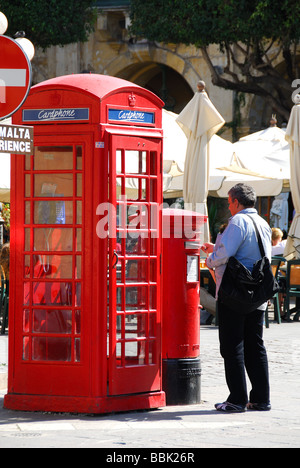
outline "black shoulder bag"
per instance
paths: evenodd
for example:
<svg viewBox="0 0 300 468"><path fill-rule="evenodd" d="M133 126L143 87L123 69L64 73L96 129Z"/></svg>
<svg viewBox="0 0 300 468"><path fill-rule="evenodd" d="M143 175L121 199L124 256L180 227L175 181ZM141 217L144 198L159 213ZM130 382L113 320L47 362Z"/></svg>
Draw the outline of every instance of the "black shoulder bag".
<svg viewBox="0 0 300 468"><path fill-rule="evenodd" d="M272 272L269 260L265 255L261 237L254 219L249 215L247 215L252 221L254 225L262 258L255 263L253 269L252 273L241 263L234 257L230 257L227 264L221 283L218 294L219 301L233 310L241 314L247 314L255 310L274 296L279 290L279 286Z"/></svg>

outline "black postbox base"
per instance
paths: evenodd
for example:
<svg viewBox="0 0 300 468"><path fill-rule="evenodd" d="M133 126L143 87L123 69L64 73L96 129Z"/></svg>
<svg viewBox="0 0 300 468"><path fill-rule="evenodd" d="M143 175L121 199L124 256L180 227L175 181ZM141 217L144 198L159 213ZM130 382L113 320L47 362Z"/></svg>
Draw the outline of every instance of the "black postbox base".
<svg viewBox="0 0 300 468"><path fill-rule="evenodd" d="M163 375L162 377L163 389L166 395L166 403L168 406L179 405L186 405L199 404L201 401L201 363L200 358L187 358L183 359L164 359L162 362L162 367Z"/></svg>

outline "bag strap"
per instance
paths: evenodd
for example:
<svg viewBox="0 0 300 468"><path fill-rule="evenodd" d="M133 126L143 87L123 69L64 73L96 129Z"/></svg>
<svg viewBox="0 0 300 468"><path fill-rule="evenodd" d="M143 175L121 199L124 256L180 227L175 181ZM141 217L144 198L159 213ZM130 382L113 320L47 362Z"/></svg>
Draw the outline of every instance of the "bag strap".
<svg viewBox="0 0 300 468"><path fill-rule="evenodd" d="M245 213L252 221L254 225L257 237L260 250L261 256L264 257L265 255L265 251L262 242L261 236L259 232L256 224L253 218L253 217L246 213Z"/></svg>

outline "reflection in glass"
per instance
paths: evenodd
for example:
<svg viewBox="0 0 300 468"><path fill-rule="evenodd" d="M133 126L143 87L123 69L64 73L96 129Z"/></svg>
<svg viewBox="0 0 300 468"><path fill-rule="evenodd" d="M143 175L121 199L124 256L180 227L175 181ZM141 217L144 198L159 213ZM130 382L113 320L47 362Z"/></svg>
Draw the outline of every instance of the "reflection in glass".
<svg viewBox="0 0 300 468"><path fill-rule="evenodd" d="M133 283L143 283L147 282L148 270L148 259L136 260L128 260L126 267L126 282L128 283L132 282Z"/></svg>
<svg viewBox="0 0 300 468"><path fill-rule="evenodd" d="M71 334L72 330L72 310L54 310L40 309L42 310L34 309L33 312L33 320L32 329L33 333L52 333L61 334L59 333L67 334Z"/></svg>
<svg viewBox="0 0 300 468"><path fill-rule="evenodd" d="M34 203L34 224L40 224L44 225L53 224L73 224L73 204L71 201L55 200L56 201L48 200L43 201L38 201Z"/></svg>
<svg viewBox="0 0 300 468"><path fill-rule="evenodd" d="M25 177L25 197L27 197L27 198L31 196L31 178L30 174L26 174Z"/></svg>
<svg viewBox="0 0 300 468"><path fill-rule="evenodd" d="M29 313L30 313L28 309L25 309L23 312L23 332L28 333L29 331Z"/></svg>
<svg viewBox="0 0 300 468"><path fill-rule="evenodd" d="M23 348L22 359L26 361L29 360L29 337L23 337Z"/></svg>
<svg viewBox="0 0 300 468"><path fill-rule="evenodd" d="M71 338L65 337L32 337L32 359L42 361L62 361L67 362L71 361L71 350L72 342Z"/></svg>
<svg viewBox="0 0 300 468"><path fill-rule="evenodd" d="M126 310L148 310L147 299L148 286L140 286L138 287L126 287Z"/></svg>
<svg viewBox="0 0 300 468"><path fill-rule="evenodd" d="M34 228L34 251L40 251L67 252L71 252L73 249L73 228ZM80 243L80 251L81 249L81 241ZM80 229L77 230L80 231Z"/></svg>
<svg viewBox="0 0 300 468"><path fill-rule="evenodd" d="M54 255L35 255L35 260L33 276L35 278L41 278L45 277L49 279L51 278L68 279L72 279L72 266L73 260L72 256L66 255L62 256Z"/></svg>
<svg viewBox="0 0 300 468"><path fill-rule="evenodd" d="M130 339L135 338L144 337L146 336L146 332L147 316L144 314L131 314L125 316L125 329L126 339Z"/></svg>
<svg viewBox="0 0 300 468"><path fill-rule="evenodd" d="M33 305L44 305L49 306L53 305L70 306L72 305L72 283L64 282L34 282L33 285L33 298L32 296Z"/></svg>
<svg viewBox="0 0 300 468"><path fill-rule="evenodd" d="M76 169L78 170L82 170L83 166L82 161L83 152L82 150L82 146L76 146Z"/></svg>
<svg viewBox="0 0 300 468"><path fill-rule="evenodd" d="M73 174L67 173L62 174L38 174L34 175L34 197L73 197Z"/></svg>

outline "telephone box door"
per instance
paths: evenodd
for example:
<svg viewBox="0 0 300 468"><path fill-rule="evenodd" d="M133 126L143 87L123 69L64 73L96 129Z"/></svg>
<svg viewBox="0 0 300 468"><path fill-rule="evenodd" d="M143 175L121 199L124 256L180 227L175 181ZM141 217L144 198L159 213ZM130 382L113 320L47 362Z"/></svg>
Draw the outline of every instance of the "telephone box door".
<svg viewBox="0 0 300 468"><path fill-rule="evenodd" d="M113 135L109 135L110 142L109 169L109 190L111 207L109 224L108 311L109 395L116 395L161 390L161 374L160 299L161 229L160 209L162 188L161 183L161 170L162 144L159 138Z"/></svg>

